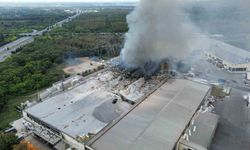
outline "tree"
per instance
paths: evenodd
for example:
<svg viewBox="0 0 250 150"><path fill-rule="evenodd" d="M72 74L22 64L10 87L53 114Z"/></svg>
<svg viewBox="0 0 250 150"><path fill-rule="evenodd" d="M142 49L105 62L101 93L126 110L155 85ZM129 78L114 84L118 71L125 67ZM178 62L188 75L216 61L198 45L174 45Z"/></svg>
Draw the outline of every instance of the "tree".
<svg viewBox="0 0 250 150"><path fill-rule="evenodd" d="M5 105L6 103L5 95L5 91L4 88L0 86L0 113L2 109ZM0 84L1 84L1 83L0 82Z"/></svg>
<svg viewBox="0 0 250 150"><path fill-rule="evenodd" d="M0 150L12 150L13 145L18 144L18 141L17 136L16 136L13 134L6 134L0 133Z"/></svg>

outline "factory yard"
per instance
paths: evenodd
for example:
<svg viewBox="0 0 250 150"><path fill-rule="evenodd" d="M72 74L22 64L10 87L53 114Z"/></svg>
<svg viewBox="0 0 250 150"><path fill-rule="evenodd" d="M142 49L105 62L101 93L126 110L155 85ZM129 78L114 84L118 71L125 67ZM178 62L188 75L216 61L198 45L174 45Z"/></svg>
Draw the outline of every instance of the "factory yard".
<svg viewBox="0 0 250 150"><path fill-rule="evenodd" d="M105 65L104 61L97 61L90 59L92 58L86 57L82 57L80 58L76 58L73 60L71 61L76 62L71 65L63 69L63 71L67 74L71 74L69 75L76 74L82 74L84 72L89 71L98 70L98 68Z"/></svg>
<svg viewBox="0 0 250 150"><path fill-rule="evenodd" d="M220 120L212 145L211 150L249 150L250 148L250 109L247 107L246 102L243 98L243 95L247 94L247 92L236 89L233 89L229 98L225 98L225 100L223 101L219 101L215 103L215 113L219 115L220 116Z"/></svg>

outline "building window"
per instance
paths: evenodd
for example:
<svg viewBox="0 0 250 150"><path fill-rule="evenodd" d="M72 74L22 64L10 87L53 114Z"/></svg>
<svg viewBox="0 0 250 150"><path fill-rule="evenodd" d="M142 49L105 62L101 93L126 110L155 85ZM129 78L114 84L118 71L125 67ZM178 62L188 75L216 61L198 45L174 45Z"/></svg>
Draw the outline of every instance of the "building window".
<svg viewBox="0 0 250 150"><path fill-rule="evenodd" d="M246 71L246 68L236 68L237 73L238 72L241 72Z"/></svg>

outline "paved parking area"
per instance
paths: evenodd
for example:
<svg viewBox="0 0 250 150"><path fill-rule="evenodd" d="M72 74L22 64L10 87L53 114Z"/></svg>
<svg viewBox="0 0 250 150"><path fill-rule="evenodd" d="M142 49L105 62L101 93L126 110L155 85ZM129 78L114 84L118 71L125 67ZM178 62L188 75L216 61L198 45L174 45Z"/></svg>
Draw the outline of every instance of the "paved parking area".
<svg viewBox="0 0 250 150"><path fill-rule="evenodd" d="M48 146L48 144L37 137L32 135L30 135L26 137L25 140L31 143L37 148L40 150L54 150L52 148Z"/></svg>
<svg viewBox="0 0 250 150"><path fill-rule="evenodd" d="M211 150L250 150L250 108L247 108L246 103L247 102L243 99L243 95L247 93L241 90L233 89L230 98L226 98L225 101L221 101L216 103L215 106L215 110L216 114L220 115L220 121L214 137L213 142L211 148Z"/></svg>

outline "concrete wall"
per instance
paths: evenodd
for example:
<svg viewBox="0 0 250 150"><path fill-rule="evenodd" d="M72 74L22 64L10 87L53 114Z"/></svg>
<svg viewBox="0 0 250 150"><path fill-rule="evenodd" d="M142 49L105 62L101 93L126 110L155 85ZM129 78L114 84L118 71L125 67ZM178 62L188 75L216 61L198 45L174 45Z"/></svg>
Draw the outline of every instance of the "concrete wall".
<svg viewBox="0 0 250 150"><path fill-rule="evenodd" d="M59 132L54 131L53 129L48 129L51 127L46 127L46 125L41 124L37 122L31 118L30 118L26 112L23 112L23 116L26 121L30 123L32 127L31 129L33 133L49 143L53 145L54 145L59 142L62 138L60 137L62 137Z"/></svg>
<svg viewBox="0 0 250 150"><path fill-rule="evenodd" d="M59 136L61 140L62 140L66 143L70 145L73 149L81 150L85 150L85 148L84 144L79 142L75 139L71 137L64 133L59 133L62 135L60 136ZM25 112L23 112L23 116L25 120L29 122L35 126L41 126L41 125L37 123L28 117L27 113ZM44 128L46 128L45 126Z"/></svg>
<svg viewBox="0 0 250 150"><path fill-rule="evenodd" d="M245 73L249 71L250 71L250 64L232 64L225 61L223 61L223 63L226 67L226 68L229 72L236 73ZM239 69L240 68L244 68L247 70L239 71L234 70L236 71L233 70L235 69Z"/></svg>
<svg viewBox="0 0 250 150"><path fill-rule="evenodd" d="M177 150L209 150L207 149L195 144L192 144L192 147L191 147L187 145L185 145L185 144L180 142L179 144L178 142L178 145L176 149Z"/></svg>
<svg viewBox="0 0 250 150"><path fill-rule="evenodd" d="M73 148L74 148L78 150L85 150L85 148L84 144L79 142L75 139L63 133L62 134L63 140Z"/></svg>

